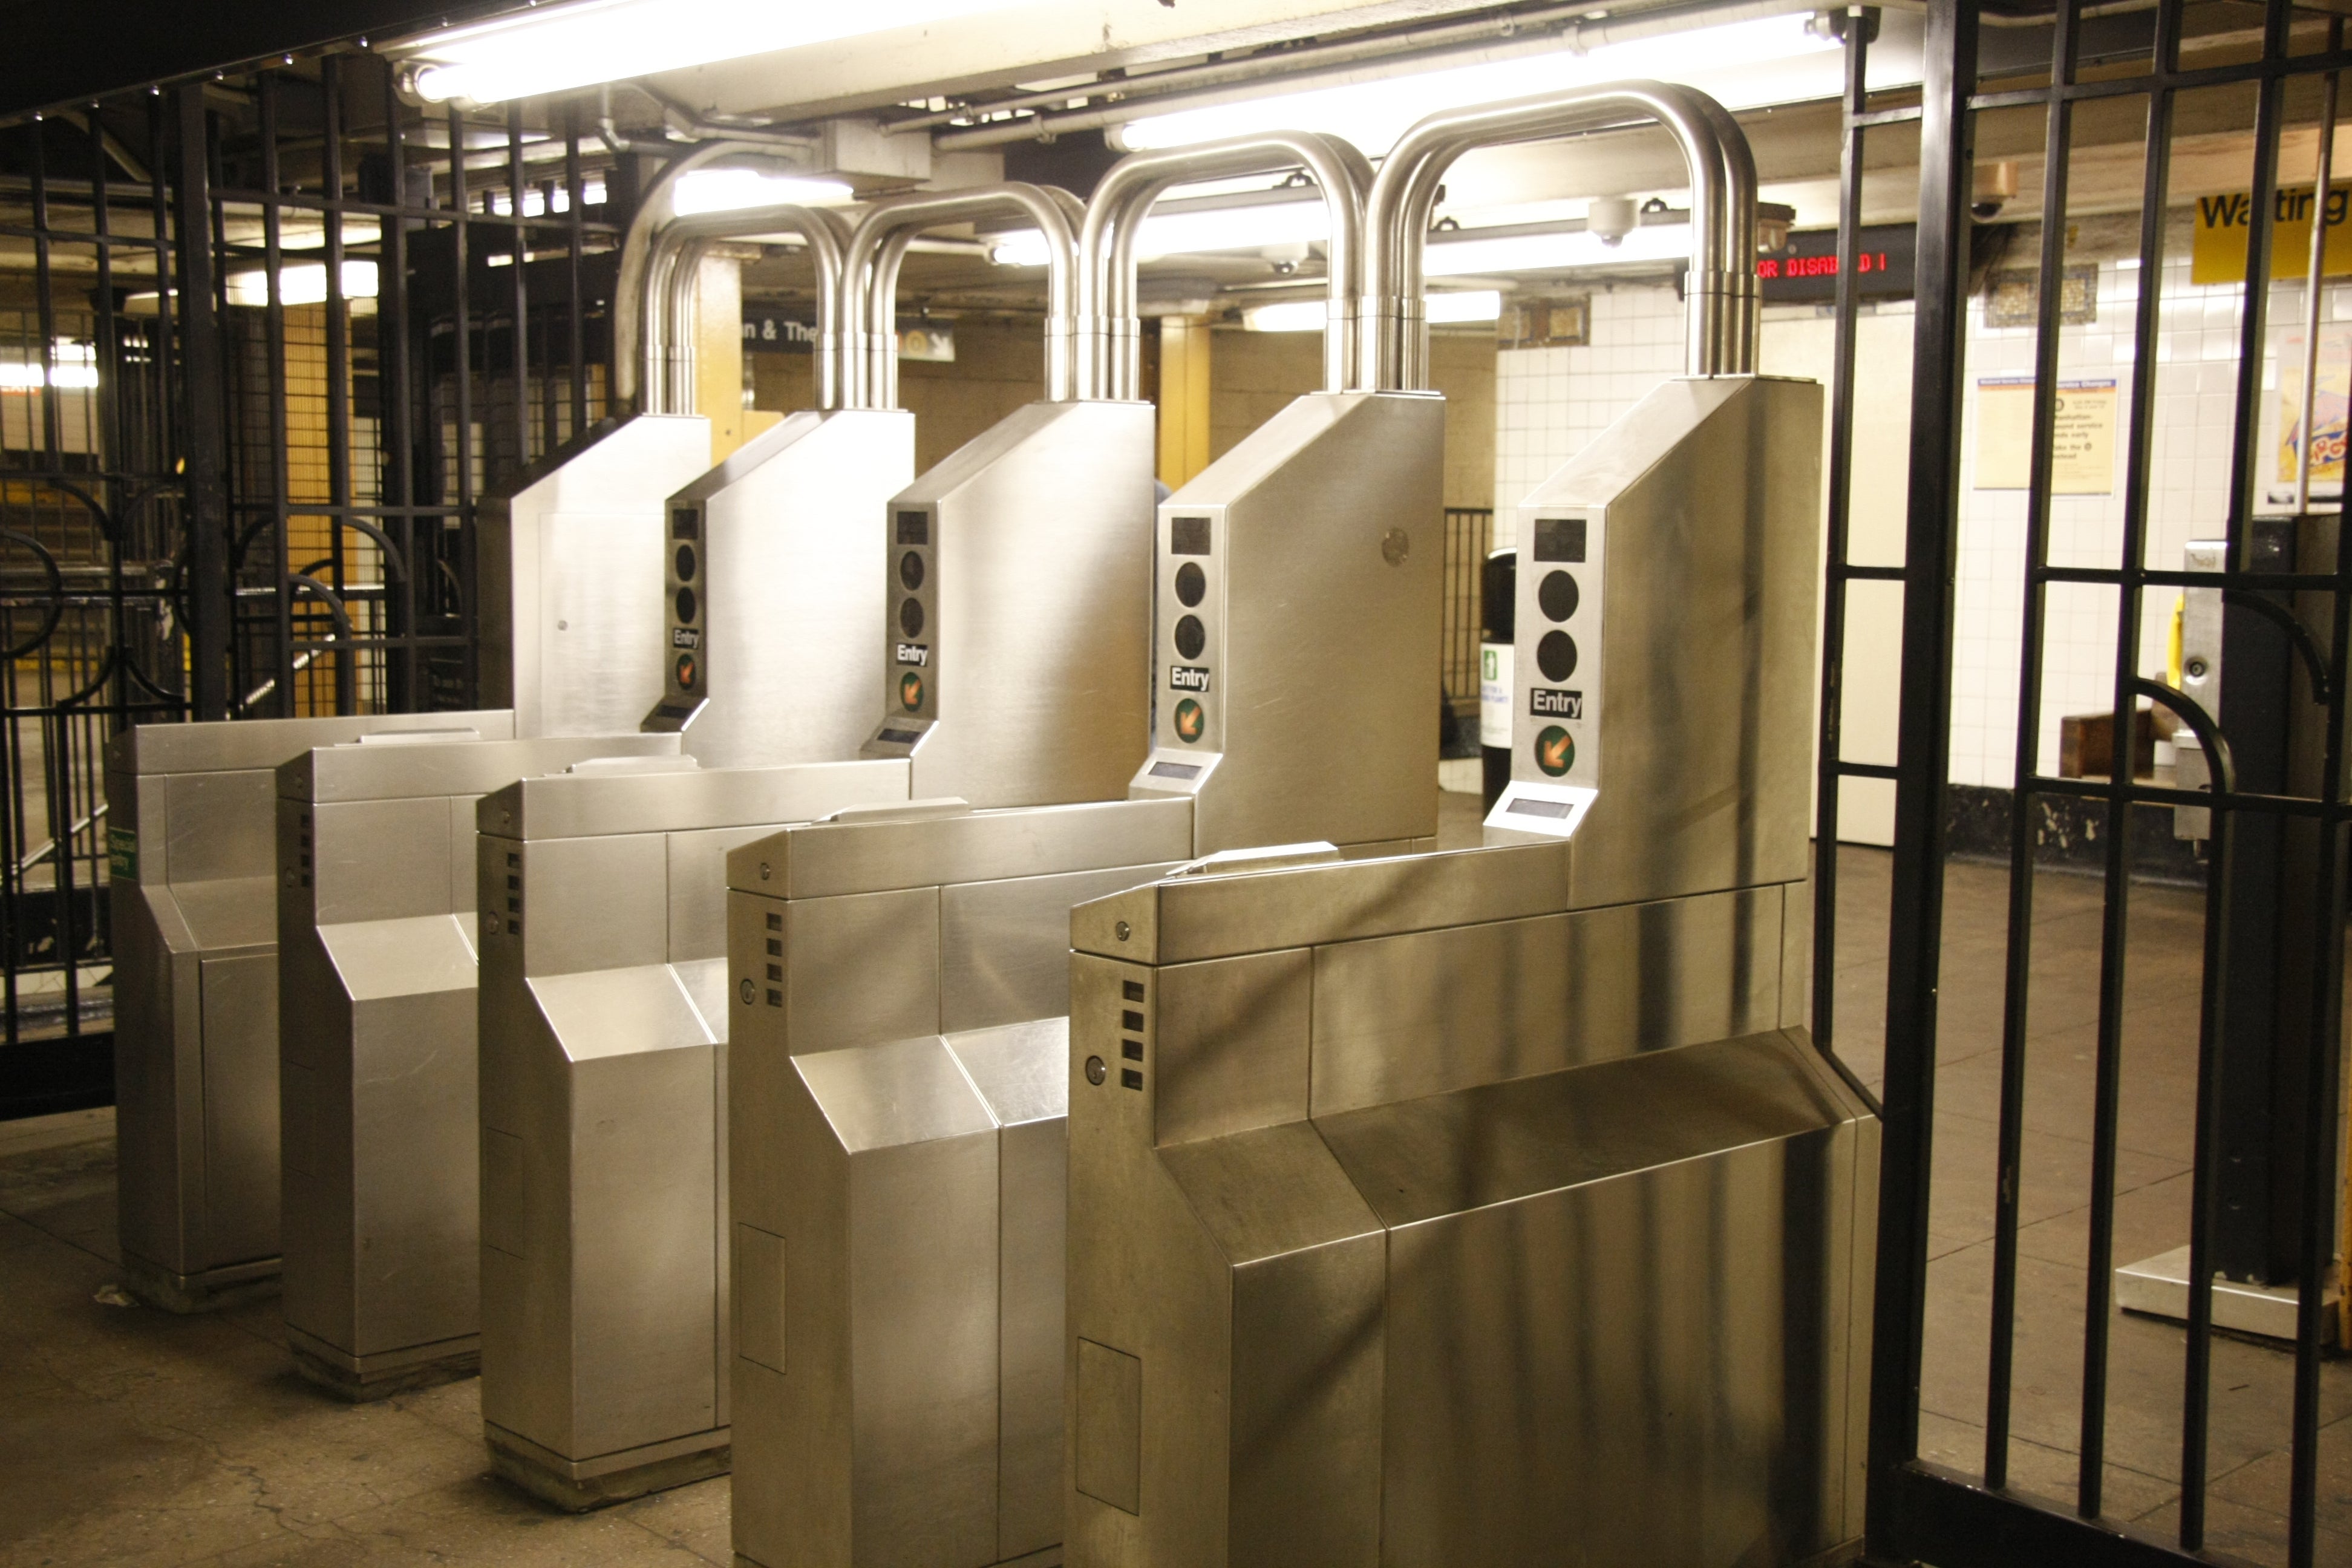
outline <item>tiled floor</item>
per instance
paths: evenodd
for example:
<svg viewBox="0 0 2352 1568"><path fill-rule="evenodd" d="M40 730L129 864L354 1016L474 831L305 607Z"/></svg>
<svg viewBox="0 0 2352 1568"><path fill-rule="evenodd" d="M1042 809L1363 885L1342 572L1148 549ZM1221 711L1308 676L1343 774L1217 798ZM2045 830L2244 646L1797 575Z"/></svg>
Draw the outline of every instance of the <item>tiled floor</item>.
<svg viewBox="0 0 2352 1568"><path fill-rule="evenodd" d="M110 1112L0 1125L0 1568L48 1564L606 1564L729 1563L727 1482L714 1480L580 1519L552 1515L489 1478L479 1439L478 1385L470 1381L356 1409L323 1398L294 1375L272 1302L192 1320L117 1303ZM2063 1500L2073 1498L2088 1160L2088 1089L2099 933L2098 883L2051 875L2038 879L2014 1471L2017 1485ZM1980 1464L2006 877L1997 868L1955 866L1949 885L1924 1446L1930 1457L1971 1471ZM2168 1249L2185 1237L2199 900L2188 892L2142 888L2133 898L2133 971L2117 1209L2119 1260ZM2277 1350L2225 1341L2215 1353L2213 1544L2263 1562L2284 1561L2288 1359ZM2121 1317L2115 1325L2107 1510L2162 1528L2176 1507L2180 1334L2158 1323ZM1862 1078L1875 1081L1884 1008L1887 862L1878 851L1843 851L1838 1044ZM2352 1362L2327 1368L2328 1428L2322 1454L2326 1563L2352 1565Z"/></svg>

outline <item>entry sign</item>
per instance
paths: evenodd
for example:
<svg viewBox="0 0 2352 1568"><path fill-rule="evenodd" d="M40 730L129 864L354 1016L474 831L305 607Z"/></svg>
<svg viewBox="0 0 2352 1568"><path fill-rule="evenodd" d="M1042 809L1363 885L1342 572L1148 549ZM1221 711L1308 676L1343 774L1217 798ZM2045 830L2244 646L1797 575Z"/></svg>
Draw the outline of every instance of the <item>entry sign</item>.
<svg viewBox="0 0 2352 1568"><path fill-rule="evenodd" d="M2198 198L2195 210L2190 279L2195 285L2241 283L2245 280L2252 209L2250 194L2239 193ZM2314 186L2279 188L2276 194L2271 234L2272 256L2271 277L2274 279L2303 278L2308 269ZM2352 185L2330 184L2326 222L2327 233L2322 269L2325 276L2352 275L2352 226L2347 223L2347 206L2352 206Z"/></svg>

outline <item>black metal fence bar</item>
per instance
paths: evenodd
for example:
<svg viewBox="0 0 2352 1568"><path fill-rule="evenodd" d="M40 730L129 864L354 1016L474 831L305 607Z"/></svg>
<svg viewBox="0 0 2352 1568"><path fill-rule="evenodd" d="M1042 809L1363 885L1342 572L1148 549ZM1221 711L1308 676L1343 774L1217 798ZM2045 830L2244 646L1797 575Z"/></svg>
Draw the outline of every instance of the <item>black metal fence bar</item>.
<svg viewBox="0 0 2352 1568"><path fill-rule="evenodd" d="M2287 1563L2308 1568L2317 1560L2319 1378L2326 1289L2335 1271L2347 824L2343 749L2352 636L2352 550L2282 570L2250 570L2272 241L2288 83L2347 65L2342 20L2329 17L2325 47L2293 54L2294 8L2266 5L2259 59L2183 70L2184 0L2158 5L2147 70L2085 84L2073 80L2079 0L2061 0L2046 85L1978 92L1976 6L1932 0L1923 100L1915 399L1892 909L1868 1529L1872 1556L1945 1565L2234 1562L2208 1548L2207 1487L2221 1088L2231 961L2231 888L2240 819L2313 823L2316 855L2284 861L2283 878L2310 877L2309 999L2299 1144L2299 1261ZM1954 581L1975 114L2026 107L2043 113L2045 168L2013 806L1985 1460L1981 1478L1921 1461L1919 1426L1936 1064L1944 782L1948 775ZM2104 1518L2115 1204L2134 810L2194 805L2211 810L2197 1050L2198 1095L2180 1434L2179 1522L2168 1540ZM2071 1510L2007 1489L2035 858L2027 809L2035 795L2098 801L2105 826L2077 1490ZM2256 89L2248 261L2238 321L2227 561L2221 574L2152 568L2147 563L2157 435L2154 425L2167 211L2177 103L2184 91L2252 84ZM2121 540L2115 567L2052 566L2047 561L2070 106L2129 93L2147 100ZM2320 784L2276 793L2237 774L2227 727L2178 691L2137 675L2147 590L2211 588L2280 622L2291 617L2252 602L2258 592L2329 595L2326 628L2284 624L2326 718ZM2105 779L2053 778L2040 768L2041 658L2050 585L2104 587L2117 597L2112 710L2115 763ZM2126 727L2144 700L2168 709L2201 741L2215 781L2205 792L2135 778ZM1823 781L1857 774L1829 748L1836 720L1825 681ZM1835 931L1832 899L1817 914L1817 976ZM1848 138L1885 117L1848 95ZM1832 553L1832 603L1843 574Z"/></svg>

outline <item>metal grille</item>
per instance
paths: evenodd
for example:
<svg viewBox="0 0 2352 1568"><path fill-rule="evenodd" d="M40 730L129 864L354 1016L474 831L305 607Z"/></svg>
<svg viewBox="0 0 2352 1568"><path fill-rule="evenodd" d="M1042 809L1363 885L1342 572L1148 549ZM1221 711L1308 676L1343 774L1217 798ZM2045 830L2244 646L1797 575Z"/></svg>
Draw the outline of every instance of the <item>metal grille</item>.
<svg viewBox="0 0 2352 1568"><path fill-rule="evenodd" d="M2300 897L2303 918L2277 931L2304 969L2296 1064L2294 1264L2301 1289L2294 1348L2287 1562L2300 1568L2316 1562L2323 1293L2335 1274L2346 861L2345 687L2352 630L2352 555L2336 551L2336 508L2309 508L2300 526L2315 559L2264 567L2253 554L2267 320L2277 298L2302 307L2304 288L2268 283L2290 89L2303 124L2334 113L2333 73L2348 64L2341 22L2273 3L2260 13L2260 34L2182 67L2184 30L2221 10L2164 0L2141 47L2105 47L2086 69L2086 6L2064 0L2049 20L2049 54L1992 91L1983 80L1979 7L1932 0L1921 102L1875 103L1864 90L1865 13L1843 14L1848 50L1820 781L1822 822L1833 824L1843 781L1892 778L1896 797L1885 993L1884 1153L1872 1393L1869 1543L1873 1557L1970 1565L2235 1561L2208 1549L2214 1397L2212 1305L2226 1044L2242 988L2232 984L2238 861L2249 838L2289 833L2305 849L2278 860L2277 888ZM1952 752L1955 616L1977 135L1999 115L2036 119L2046 156L2034 313L2034 363L2002 994L1998 1030L1998 1128L1989 1173L1936 1159L1936 1094L1944 1005L1947 811ZM2112 1405L2161 1422L2160 1394L2111 1384L2117 1167L2125 1073L2135 810L2191 804L2213 807L2200 975L2182 997L2197 1020L2187 1329L2179 1344L2177 1519L2159 1528L2118 1522L2107 1493ZM2074 1498L2030 1497L2015 1485L2021 1226L2035 986L2050 984L2037 956L2035 804L2068 795L2096 805L2105 846L2092 1082ZM2248 279L2237 306L2227 507L2198 526L2228 539L2227 571L2195 574L2151 556L2151 517L2162 444L2156 416L2175 111L2189 93L2241 89L2253 104ZM2144 174L2124 405L2122 528L2088 552L2078 534L2053 547L2061 318L2075 117L2121 109L2145 115ZM1901 567L1849 562L1856 307L1853 264L1866 145L1887 127L1916 121L1922 153L1908 524ZM2195 586L2283 624L2305 664L2293 701L2309 704L2310 764L2256 783L2232 758L2257 751L2252 722L2224 704L2221 721L2178 689L2142 675L2144 623ZM1939 1186L1989 1178L1994 1212L1982 1464L1973 1474L1920 1458L1932 1205ZM2126 737L2143 701L2178 716L2213 763L2210 795L2163 784L2116 765L2106 779L2062 777L2042 746L2053 617L2085 606L2113 621L2112 732ZM1899 749L1892 769L1842 760L1841 679L1849 587L1873 579L1900 584L1904 595ZM1818 865L1814 1019L1823 1044L1838 1045L1838 858L1825 846Z"/></svg>
<svg viewBox="0 0 2352 1568"><path fill-rule="evenodd" d="M1475 755L1479 698L1483 566L1492 542L1494 511L1484 508L1447 508L1444 514L1444 560L1441 657L1442 688L1454 735L1466 736L1467 743L1449 750L1449 754Z"/></svg>
<svg viewBox="0 0 2352 1568"><path fill-rule="evenodd" d="M610 308L634 166L581 141L578 119L422 110L398 100L388 61L336 52L269 71L101 102L80 113L0 127L0 632L9 648L0 722L10 782L0 857L6 943L5 1044L59 1040L100 1061L109 1026L103 746L130 722L472 707L475 530L478 501L604 417ZM37 1109L35 1054L0 1060L0 1100Z"/></svg>

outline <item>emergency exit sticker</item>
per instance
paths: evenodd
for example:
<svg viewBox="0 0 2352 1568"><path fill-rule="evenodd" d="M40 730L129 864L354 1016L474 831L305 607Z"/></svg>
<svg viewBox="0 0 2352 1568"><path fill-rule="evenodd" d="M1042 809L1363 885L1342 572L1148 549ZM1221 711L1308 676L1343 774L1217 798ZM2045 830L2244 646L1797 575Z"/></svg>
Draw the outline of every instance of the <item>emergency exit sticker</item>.
<svg viewBox="0 0 2352 1568"><path fill-rule="evenodd" d="M108 832L109 870L111 878L118 880L133 881L137 879L139 861L139 839L136 830L110 826Z"/></svg>

